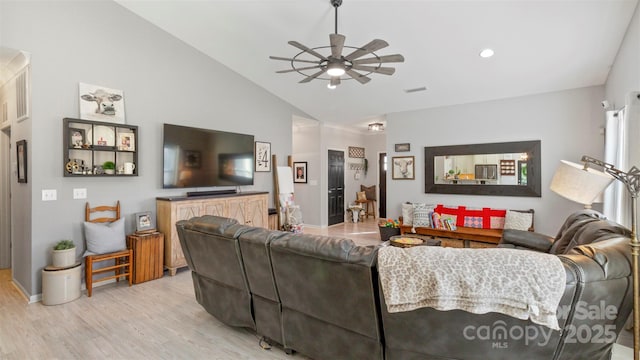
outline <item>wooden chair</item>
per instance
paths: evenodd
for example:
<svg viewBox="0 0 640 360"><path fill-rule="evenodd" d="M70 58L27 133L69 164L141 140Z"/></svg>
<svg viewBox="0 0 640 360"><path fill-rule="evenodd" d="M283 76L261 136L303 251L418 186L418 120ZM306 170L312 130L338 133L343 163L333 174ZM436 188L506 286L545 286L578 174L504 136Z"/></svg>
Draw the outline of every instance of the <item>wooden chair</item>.
<svg viewBox="0 0 640 360"><path fill-rule="evenodd" d="M376 200L374 199L370 199L366 198L366 195L364 198L360 197L357 192L355 203L360 205L360 206L364 205L364 214L362 214L368 218L370 214L371 215L372 215L375 220L376 216ZM364 192L359 192L362 193Z"/></svg>
<svg viewBox="0 0 640 360"><path fill-rule="evenodd" d="M133 249L126 249L124 250L100 254L87 255L85 258L85 268L87 295L91 298L93 284L99 282L114 279L118 282L122 276L128 279L130 287L132 285ZM85 221L95 223L111 223L120 219L120 204L119 200L115 206L99 206L92 208L86 202L85 215ZM116 217L97 217L91 220L91 214L96 213L101 213L104 212L112 212ZM109 265L96 269L93 268L94 264L109 260L114 261L114 265ZM114 271L116 275L103 277L93 280L94 275Z"/></svg>

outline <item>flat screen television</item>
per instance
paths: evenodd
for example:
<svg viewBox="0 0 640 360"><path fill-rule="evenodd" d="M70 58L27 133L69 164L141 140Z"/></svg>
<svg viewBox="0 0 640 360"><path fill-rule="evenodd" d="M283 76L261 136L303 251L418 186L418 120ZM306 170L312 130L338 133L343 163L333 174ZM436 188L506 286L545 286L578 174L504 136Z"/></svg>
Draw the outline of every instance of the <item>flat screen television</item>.
<svg viewBox="0 0 640 360"><path fill-rule="evenodd" d="M184 188L230 186L253 185L254 163L254 136L250 135L198 128L168 124L164 124L163 135L163 188Z"/></svg>

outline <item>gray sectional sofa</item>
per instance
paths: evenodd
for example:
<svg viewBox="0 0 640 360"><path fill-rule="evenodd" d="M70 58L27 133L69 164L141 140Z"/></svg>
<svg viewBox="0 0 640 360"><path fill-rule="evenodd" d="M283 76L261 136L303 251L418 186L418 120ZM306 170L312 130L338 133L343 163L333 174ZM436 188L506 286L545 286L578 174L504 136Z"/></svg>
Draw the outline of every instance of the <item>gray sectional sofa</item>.
<svg viewBox="0 0 640 360"><path fill-rule="evenodd" d="M602 232L591 220L590 244L563 248L566 254L559 254L567 274L566 288L560 303L559 322L564 331L554 331L532 323L496 313L474 314L459 310L440 311L429 308L397 313L387 312L376 266L379 246L359 246L349 239L272 231L237 224L235 220L211 216L203 216L176 223L183 251L192 274L197 301L210 313L225 324L251 329L288 351L297 351L313 359L510 359L516 357L523 359L608 359L614 342L632 308L632 281L627 229L621 228ZM616 310L600 316L583 316L591 305ZM516 246L505 240L504 247L527 248L525 238L515 240ZM537 251L545 240L535 239L532 249ZM518 330L529 331L525 336L519 336Z"/></svg>

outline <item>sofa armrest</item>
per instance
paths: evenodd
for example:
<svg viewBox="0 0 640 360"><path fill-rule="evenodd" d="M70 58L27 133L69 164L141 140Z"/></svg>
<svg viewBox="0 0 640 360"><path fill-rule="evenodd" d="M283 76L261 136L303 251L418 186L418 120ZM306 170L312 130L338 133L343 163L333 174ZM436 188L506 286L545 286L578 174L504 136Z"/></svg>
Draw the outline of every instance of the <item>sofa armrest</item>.
<svg viewBox="0 0 640 360"><path fill-rule="evenodd" d="M553 238L546 235L528 231L509 229L504 229L503 234L498 247L522 248L542 252L549 252L553 242Z"/></svg>

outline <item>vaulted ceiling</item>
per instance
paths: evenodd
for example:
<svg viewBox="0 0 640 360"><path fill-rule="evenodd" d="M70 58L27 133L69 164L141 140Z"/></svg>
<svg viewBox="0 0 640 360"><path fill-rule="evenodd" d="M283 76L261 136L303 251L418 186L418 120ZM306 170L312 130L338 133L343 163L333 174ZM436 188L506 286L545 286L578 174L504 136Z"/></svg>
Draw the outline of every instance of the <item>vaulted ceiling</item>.
<svg viewBox="0 0 640 360"><path fill-rule="evenodd" d="M294 40L311 48L329 46L329 34L334 31L334 10L329 0L221 0L195 1L115 0L120 4L253 82L319 120L346 125L365 124L388 113L505 98L604 84L638 2L634 0L488 1L481 0L449 1L415 0L408 1L396 0L390 1L344 0L338 11L338 32L346 36L346 46L359 47L376 38L386 40L390 46L375 52L379 55L401 53L406 62L388 65L397 68L394 75L371 74L371 82L364 85L352 80L343 82L334 90L327 89L327 80L314 80L308 83L298 83L305 77L295 72L277 75L276 70L291 69L288 61L270 60L269 56L293 57L301 51L286 42ZM487 59L481 58L478 53L485 48L492 48L496 55ZM426 87L426 91L407 93L406 90Z"/></svg>

